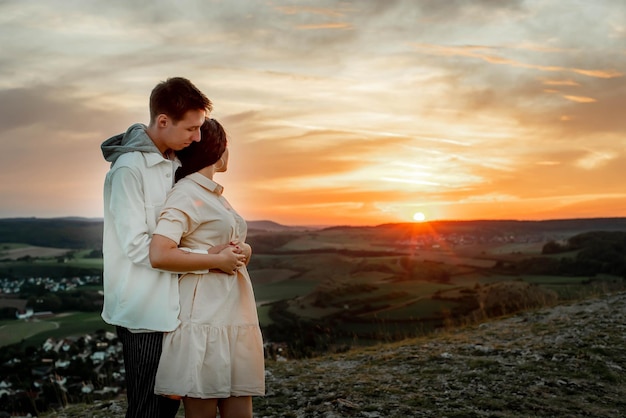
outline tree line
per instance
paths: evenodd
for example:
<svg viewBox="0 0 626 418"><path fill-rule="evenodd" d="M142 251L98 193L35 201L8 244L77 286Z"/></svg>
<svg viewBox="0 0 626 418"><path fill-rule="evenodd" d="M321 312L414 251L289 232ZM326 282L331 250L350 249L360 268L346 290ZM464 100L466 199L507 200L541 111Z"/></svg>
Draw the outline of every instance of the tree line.
<svg viewBox="0 0 626 418"><path fill-rule="evenodd" d="M583 233L573 236L563 243L552 241L548 242L542 247L542 257L533 257L515 262L498 261L494 269L509 272L532 274L540 274L570 276L594 276L598 274L606 274L626 278L626 232L618 231L596 231Z"/></svg>

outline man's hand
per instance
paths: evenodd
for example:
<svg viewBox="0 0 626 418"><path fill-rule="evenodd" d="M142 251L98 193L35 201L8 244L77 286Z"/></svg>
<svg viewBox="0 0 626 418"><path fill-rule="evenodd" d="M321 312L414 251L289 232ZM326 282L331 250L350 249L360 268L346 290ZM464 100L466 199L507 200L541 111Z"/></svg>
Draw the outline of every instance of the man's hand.
<svg viewBox="0 0 626 418"><path fill-rule="evenodd" d="M229 244L223 244L214 246L209 248L207 251L210 254L217 254L219 253L226 248L230 246L233 246L235 254L236 253L241 253L241 250L237 248L231 243Z"/></svg>

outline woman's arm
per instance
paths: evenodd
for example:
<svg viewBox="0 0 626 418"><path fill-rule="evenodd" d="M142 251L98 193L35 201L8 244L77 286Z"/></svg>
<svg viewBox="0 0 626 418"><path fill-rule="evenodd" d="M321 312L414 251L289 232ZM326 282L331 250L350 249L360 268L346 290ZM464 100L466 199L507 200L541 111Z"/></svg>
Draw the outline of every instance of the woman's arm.
<svg viewBox="0 0 626 418"><path fill-rule="evenodd" d="M201 270L218 269L229 274L234 274L236 270L244 265L245 255L236 253L236 249L232 246L227 246L217 254L203 254L193 253L179 249L177 243L162 235L154 234L151 241L150 248L150 260L152 267L156 269L180 272L185 272Z"/></svg>

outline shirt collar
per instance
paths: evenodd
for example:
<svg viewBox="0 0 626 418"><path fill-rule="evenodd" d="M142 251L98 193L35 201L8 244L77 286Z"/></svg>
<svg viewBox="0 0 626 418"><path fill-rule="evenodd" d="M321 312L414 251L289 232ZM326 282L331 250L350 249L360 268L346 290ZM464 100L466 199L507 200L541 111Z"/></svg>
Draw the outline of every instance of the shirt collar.
<svg viewBox="0 0 626 418"><path fill-rule="evenodd" d="M186 178L190 179L202 187L219 196L223 193L224 188L220 185L202 174L196 172L188 175Z"/></svg>
<svg viewBox="0 0 626 418"><path fill-rule="evenodd" d="M181 166L180 160L176 156L171 160L168 159L157 153L151 153L144 153L146 163L149 168L156 165L167 161L171 161L174 165L175 169Z"/></svg>

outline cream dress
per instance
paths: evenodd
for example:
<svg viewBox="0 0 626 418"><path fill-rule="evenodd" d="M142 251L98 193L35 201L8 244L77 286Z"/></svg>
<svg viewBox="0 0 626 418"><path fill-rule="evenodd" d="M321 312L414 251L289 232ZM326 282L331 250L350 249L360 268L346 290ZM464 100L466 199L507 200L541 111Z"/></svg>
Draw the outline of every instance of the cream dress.
<svg viewBox="0 0 626 418"><path fill-rule="evenodd" d="M234 275L214 271L190 273L181 276L179 280L180 302L181 308L179 318L181 322L177 329L164 335L163 349L156 377L155 393L163 395L187 396L197 398L224 398L232 396L252 396L265 394L263 344L252 286L247 270L244 266ZM247 227L245 222L221 195L222 187L199 173L194 173L179 181L169 194L154 234L165 235L183 247L203 250L235 240L245 242Z"/></svg>

